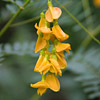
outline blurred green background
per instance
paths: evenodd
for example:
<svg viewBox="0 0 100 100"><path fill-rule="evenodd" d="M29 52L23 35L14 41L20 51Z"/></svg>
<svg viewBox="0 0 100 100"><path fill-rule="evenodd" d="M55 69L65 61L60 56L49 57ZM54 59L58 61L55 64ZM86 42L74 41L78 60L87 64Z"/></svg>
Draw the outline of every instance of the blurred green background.
<svg viewBox="0 0 100 100"><path fill-rule="evenodd" d="M24 9L16 18L13 23L0 39L0 100L100 100L100 45L93 40L91 38L80 26L80 25L75 22L68 14L65 10L61 8L62 10L62 15L59 20L59 24L61 27L70 37L69 39L64 42L66 42L70 43L72 47L72 50L70 54L69 54L65 52L65 57L68 63L68 67L64 70L63 75L62 77L57 77L60 81L61 85L61 90L57 93L54 92L48 89L46 93L41 97L37 95L36 91L37 90L30 87L30 83L34 83L41 80L41 75L38 73L34 72L34 68L39 55L39 53L35 54L34 51L35 45L37 38L36 29L34 28L34 24L38 22L39 22L39 17L41 12L45 9L47 9L47 0L31 0L31 1ZM98 40L100 40L100 7L98 7L94 6L93 1L93 0L59 0L60 3L71 12L71 14L75 16L88 30L91 34L95 35ZM18 9L15 5L10 2L6 0L0 0L0 31L4 26L16 12ZM22 6L27 0L14 0L18 5ZM54 1L56 0L51 0L53 1L53 5L56 6L60 7L57 2Z"/></svg>

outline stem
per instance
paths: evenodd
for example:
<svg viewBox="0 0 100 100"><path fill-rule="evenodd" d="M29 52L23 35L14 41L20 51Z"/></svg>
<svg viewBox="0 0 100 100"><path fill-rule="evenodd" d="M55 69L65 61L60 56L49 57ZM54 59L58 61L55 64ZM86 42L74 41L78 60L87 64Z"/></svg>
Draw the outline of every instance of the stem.
<svg viewBox="0 0 100 100"><path fill-rule="evenodd" d="M15 5L19 8L21 7L14 1L8 1Z"/></svg>
<svg viewBox="0 0 100 100"><path fill-rule="evenodd" d="M30 1L31 0L27 0L22 7L21 6L18 10L8 22L3 28L0 32L0 37L5 33L12 23L15 19L20 13L24 8Z"/></svg>
<svg viewBox="0 0 100 100"><path fill-rule="evenodd" d="M84 30L86 32L90 35L90 37L100 45L100 41L93 36L81 23L78 19L75 18L77 17L75 17L62 5L61 4L59 1L55 0L67 13L72 17L72 19L76 21Z"/></svg>
<svg viewBox="0 0 100 100"><path fill-rule="evenodd" d="M92 39L90 36L87 36L86 38L82 43L83 46L86 47L88 46ZM94 33L91 35L96 36L100 33L100 25L98 26L97 27L92 33Z"/></svg>
<svg viewBox="0 0 100 100"><path fill-rule="evenodd" d="M71 1L66 2L68 3L63 4L64 7L68 6L73 2Z"/></svg>
<svg viewBox="0 0 100 100"><path fill-rule="evenodd" d="M32 22L35 20L39 19L41 17L39 16L32 18L27 20L16 23L11 25L11 27L14 27L18 26Z"/></svg>

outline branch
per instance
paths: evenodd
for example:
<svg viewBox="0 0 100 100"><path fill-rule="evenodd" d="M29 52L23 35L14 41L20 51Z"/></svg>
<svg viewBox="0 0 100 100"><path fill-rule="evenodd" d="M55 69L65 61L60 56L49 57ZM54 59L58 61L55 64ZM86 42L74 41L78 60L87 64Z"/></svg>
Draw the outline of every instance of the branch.
<svg viewBox="0 0 100 100"><path fill-rule="evenodd" d="M26 8L26 6L30 1L31 0L27 0L23 5L21 8L20 6L18 10L13 16L3 28L0 32L0 37L5 33L12 23L15 19L20 13L24 8L25 6Z"/></svg>
<svg viewBox="0 0 100 100"><path fill-rule="evenodd" d="M54 0L68 13L72 18L72 19L76 21L84 30L86 32L90 35L90 37L100 45L100 41L93 36L81 23L81 22L68 11L58 0Z"/></svg>
<svg viewBox="0 0 100 100"><path fill-rule="evenodd" d="M91 42L92 38L89 36L86 37L86 38L82 43L83 46L86 47L87 47L90 42ZM94 33L91 35L96 36L100 33L100 25L98 26L97 26L95 30L91 33Z"/></svg>
<svg viewBox="0 0 100 100"><path fill-rule="evenodd" d="M16 23L11 25L11 27L15 27L18 26L32 22L40 18L40 16L38 16L27 20Z"/></svg>

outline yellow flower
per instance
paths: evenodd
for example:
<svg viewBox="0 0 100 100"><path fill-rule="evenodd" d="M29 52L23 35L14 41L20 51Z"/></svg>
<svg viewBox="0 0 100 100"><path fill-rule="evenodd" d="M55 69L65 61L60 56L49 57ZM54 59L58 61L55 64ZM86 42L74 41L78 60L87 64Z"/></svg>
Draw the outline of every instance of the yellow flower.
<svg viewBox="0 0 100 100"><path fill-rule="evenodd" d="M57 53L62 57L65 57L64 53L62 51L60 52Z"/></svg>
<svg viewBox="0 0 100 100"><path fill-rule="evenodd" d="M45 16L47 21L49 22L53 22L54 19L58 19L61 15L61 13L62 13L60 8L56 7L51 7L46 11Z"/></svg>
<svg viewBox="0 0 100 100"><path fill-rule="evenodd" d="M37 61L36 65L34 69L35 72L38 72L38 68L39 68L44 58L44 55L42 54L40 54L39 59Z"/></svg>
<svg viewBox="0 0 100 100"><path fill-rule="evenodd" d="M48 1L48 5L49 9L46 11L45 16L46 20L49 22L53 22L54 19L58 19L61 15L62 12L60 8L56 7L52 7L54 6L52 5L51 1Z"/></svg>
<svg viewBox="0 0 100 100"><path fill-rule="evenodd" d="M45 93L48 87L48 85L46 81L41 81L34 84L29 85L34 88L38 88L37 91L37 93L41 95Z"/></svg>
<svg viewBox="0 0 100 100"><path fill-rule="evenodd" d="M50 89L56 92L58 92L60 89L60 85L59 81L56 77L55 75L50 73L51 74L48 74L46 78L46 82L47 82Z"/></svg>
<svg viewBox="0 0 100 100"><path fill-rule="evenodd" d="M59 42L55 44L56 51L59 52L63 51L64 50L69 53L71 52L68 50L71 50L71 47L69 43L61 43Z"/></svg>
<svg viewBox="0 0 100 100"><path fill-rule="evenodd" d="M46 27L48 26L38 27L36 22L35 27L37 30L38 28L38 32L42 32L44 34L49 34L53 32L49 29L51 28Z"/></svg>
<svg viewBox="0 0 100 100"><path fill-rule="evenodd" d="M96 7L100 7L100 0L93 0L94 4Z"/></svg>
<svg viewBox="0 0 100 100"><path fill-rule="evenodd" d="M44 34L40 33L39 34L36 44L35 49L35 53L36 53L45 47L47 43L46 44L46 40L42 37L44 36L40 36Z"/></svg>
<svg viewBox="0 0 100 100"><path fill-rule="evenodd" d="M34 84L29 85L34 88L38 88L37 91L37 93L41 95L45 93L47 89L48 88L56 92L58 92L60 89L60 84L58 80L54 74L48 74L46 77L46 79L42 79L42 80Z"/></svg>
<svg viewBox="0 0 100 100"><path fill-rule="evenodd" d="M53 33L59 41L63 41L69 38L69 37L70 36L65 33L63 31L59 25L58 24L57 22L52 28L52 31Z"/></svg>
<svg viewBox="0 0 100 100"><path fill-rule="evenodd" d="M48 61L49 57L47 53L43 59L42 61L41 59L42 63L38 66L37 71L40 72L41 75L42 73L45 74L50 70L50 66L51 66L50 62Z"/></svg>
<svg viewBox="0 0 100 100"><path fill-rule="evenodd" d="M43 34L43 39L48 40L50 39L50 34Z"/></svg>
<svg viewBox="0 0 100 100"><path fill-rule="evenodd" d="M42 11L41 15L41 18L39 22L39 28L42 27L46 26L45 25L45 21L46 21L44 13ZM37 30L37 34L39 34L39 32L41 31Z"/></svg>
<svg viewBox="0 0 100 100"><path fill-rule="evenodd" d="M67 68L67 63L62 52L58 53L56 53L57 57L57 60L60 66L60 69L65 69L66 66Z"/></svg>
<svg viewBox="0 0 100 100"><path fill-rule="evenodd" d="M56 55L52 55L49 60L52 66L50 68L50 72L55 73L57 76L57 72L61 77L62 75L62 71L61 71L59 63L58 63Z"/></svg>

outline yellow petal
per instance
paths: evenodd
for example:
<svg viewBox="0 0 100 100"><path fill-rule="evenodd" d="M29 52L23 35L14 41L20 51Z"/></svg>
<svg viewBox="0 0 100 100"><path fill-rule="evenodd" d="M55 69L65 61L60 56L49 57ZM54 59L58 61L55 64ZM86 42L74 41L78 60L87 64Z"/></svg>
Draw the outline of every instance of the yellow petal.
<svg viewBox="0 0 100 100"><path fill-rule="evenodd" d="M62 50L67 50L71 49L70 44L68 43L60 43L59 41L59 43L55 45L56 51L59 52L64 51Z"/></svg>
<svg viewBox="0 0 100 100"><path fill-rule="evenodd" d="M51 14L49 9L48 9L45 14L45 17L48 22L53 22L53 18Z"/></svg>
<svg viewBox="0 0 100 100"><path fill-rule="evenodd" d="M70 53L70 51L68 49L64 51L66 51L66 52Z"/></svg>
<svg viewBox="0 0 100 100"><path fill-rule="evenodd" d="M40 27L37 26L37 22L35 25L36 30L37 28L38 30L37 34L39 34L39 32L41 32L45 34L49 34L53 32L50 30L51 29L46 26Z"/></svg>
<svg viewBox="0 0 100 100"><path fill-rule="evenodd" d="M65 57L64 53L62 52L58 52L58 53L60 56Z"/></svg>
<svg viewBox="0 0 100 100"><path fill-rule="evenodd" d="M60 8L56 7L53 7L53 11L52 14L53 12L52 16L53 14L53 19L58 19L61 15L62 12Z"/></svg>
<svg viewBox="0 0 100 100"><path fill-rule="evenodd" d="M56 7L54 7L50 6L48 10L46 11L45 16L47 21L49 22L53 22L53 19L57 19L61 16L61 12L62 13L60 8Z"/></svg>
<svg viewBox="0 0 100 100"><path fill-rule="evenodd" d="M50 69L51 64L49 62L46 57L45 57L42 62L38 69L41 75L43 72L43 74L47 73Z"/></svg>
<svg viewBox="0 0 100 100"><path fill-rule="evenodd" d="M55 67L55 66L52 65L50 68L50 72L53 73L55 73L57 76L57 71Z"/></svg>
<svg viewBox="0 0 100 100"><path fill-rule="evenodd" d="M41 65L43 66L39 67L39 71L42 75L42 73L45 74L50 70L50 67L51 65L48 61L45 63Z"/></svg>
<svg viewBox="0 0 100 100"><path fill-rule="evenodd" d="M39 29L38 25L37 27L37 22L35 25L36 30L37 29Z"/></svg>
<svg viewBox="0 0 100 100"><path fill-rule="evenodd" d="M57 57L57 60L59 64L61 69L65 69L63 68L67 67L67 63L65 59L63 59L65 58L56 53Z"/></svg>
<svg viewBox="0 0 100 100"><path fill-rule="evenodd" d="M39 68L44 58L44 56L40 55L38 60L37 61L36 65L34 69L35 72L39 72L38 68Z"/></svg>
<svg viewBox="0 0 100 100"><path fill-rule="evenodd" d="M39 27L38 27L36 22L35 27L37 30L38 28L37 33L38 35L40 31L39 29L40 27L44 27L46 19L45 18L41 18L39 23Z"/></svg>
<svg viewBox="0 0 100 100"><path fill-rule="evenodd" d="M59 41L63 41L69 38L69 37L70 36L63 32L63 31L60 27L59 25L54 25L52 29L53 34L54 34Z"/></svg>
<svg viewBox="0 0 100 100"><path fill-rule="evenodd" d="M60 66L56 59L49 58L51 59L49 59L50 61L52 66L55 67L55 68L60 76L62 76L62 73L60 69ZM56 72L55 71L55 73L56 73Z"/></svg>
<svg viewBox="0 0 100 100"><path fill-rule="evenodd" d="M45 18L41 18L39 23L39 27L44 27L45 25L46 18L45 20Z"/></svg>
<svg viewBox="0 0 100 100"><path fill-rule="evenodd" d="M50 89L56 92L60 90L60 84L58 80L54 74L48 74L46 78L46 82L47 82Z"/></svg>
<svg viewBox="0 0 100 100"><path fill-rule="evenodd" d="M43 93L44 94L45 93L47 89L45 88L38 88L37 91L38 95L39 93L41 97Z"/></svg>
<svg viewBox="0 0 100 100"><path fill-rule="evenodd" d="M44 81L40 81L34 84L30 84L31 87L36 88L41 88L39 87L44 88L48 88L48 84Z"/></svg>
<svg viewBox="0 0 100 100"><path fill-rule="evenodd" d="M46 39L45 41L42 37L38 36L38 37L35 48L35 53L36 53L45 47L47 43L46 44Z"/></svg>
<svg viewBox="0 0 100 100"><path fill-rule="evenodd" d="M50 39L50 34L43 34L43 39L48 40Z"/></svg>
<svg viewBox="0 0 100 100"><path fill-rule="evenodd" d="M39 28L40 32L44 33L45 34L49 34L53 32L49 29L51 28L49 28L45 26L46 27L43 27Z"/></svg>
<svg viewBox="0 0 100 100"><path fill-rule="evenodd" d="M37 29L37 33L38 35L40 31L38 25L37 27L37 23L36 22L35 27Z"/></svg>
<svg viewBox="0 0 100 100"><path fill-rule="evenodd" d="M43 71L43 75L45 75L50 69L50 67L47 68L47 69Z"/></svg>

